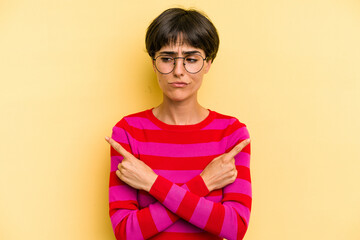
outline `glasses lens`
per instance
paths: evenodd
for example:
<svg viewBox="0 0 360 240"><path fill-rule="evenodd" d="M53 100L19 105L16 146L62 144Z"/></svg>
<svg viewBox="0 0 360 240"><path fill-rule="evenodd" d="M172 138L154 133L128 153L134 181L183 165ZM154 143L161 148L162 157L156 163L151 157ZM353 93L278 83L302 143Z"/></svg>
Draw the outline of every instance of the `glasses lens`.
<svg viewBox="0 0 360 240"><path fill-rule="evenodd" d="M202 69L204 62L203 58L200 55L196 54L192 54L194 55L190 55L185 58L184 63L186 70L190 73L196 73L200 71Z"/></svg>
<svg viewBox="0 0 360 240"><path fill-rule="evenodd" d="M180 57L174 59L173 57L165 55L161 55L155 58L155 65L158 71L163 74L167 74L173 71L173 70L175 66L174 62L175 62L175 59L181 59L177 61L181 61L182 58L184 60L183 64L186 70L190 73L195 73L199 72L202 68L204 64L204 60L201 55L197 54L191 54L193 55L189 55L184 58Z"/></svg>
<svg viewBox="0 0 360 240"><path fill-rule="evenodd" d="M158 56L155 60L155 65L157 69L160 73L167 74L169 73L173 70L174 66L174 59L172 57L168 56Z"/></svg>

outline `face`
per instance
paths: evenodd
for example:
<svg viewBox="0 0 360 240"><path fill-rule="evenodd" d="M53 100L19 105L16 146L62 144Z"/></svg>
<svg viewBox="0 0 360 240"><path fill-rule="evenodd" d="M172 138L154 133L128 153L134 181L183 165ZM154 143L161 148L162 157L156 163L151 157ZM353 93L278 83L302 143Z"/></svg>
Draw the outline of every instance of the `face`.
<svg viewBox="0 0 360 240"><path fill-rule="evenodd" d="M173 71L167 74L163 74L158 71L155 66L155 62L153 62L153 67L158 79L159 85L163 92L164 100L176 101L176 102L189 100L192 101L197 101L197 93L202 83L203 77L209 70L211 65L211 60L205 60L203 67L199 72L193 74L188 72L185 68L183 64L184 59L178 58L180 59L175 59L175 66ZM195 48L189 45L177 43L178 44L164 46L155 54L155 58L162 55L170 56L174 58L179 57L186 57L191 55L189 54L199 54L205 59L205 52L201 49ZM191 66L189 61L187 66Z"/></svg>

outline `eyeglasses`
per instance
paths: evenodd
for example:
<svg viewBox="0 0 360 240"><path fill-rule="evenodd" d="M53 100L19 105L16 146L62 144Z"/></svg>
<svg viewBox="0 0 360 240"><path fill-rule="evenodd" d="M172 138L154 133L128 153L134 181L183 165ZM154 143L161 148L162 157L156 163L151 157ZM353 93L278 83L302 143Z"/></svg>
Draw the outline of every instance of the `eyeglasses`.
<svg viewBox="0 0 360 240"><path fill-rule="evenodd" d="M176 59L183 59L183 64L186 71L192 74L196 74L196 73L200 72L204 65L204 60L205 62L206 58L204 58L199 54L191 54L184 57L175 57L175 58L168 55L160 55L155 58L153 58L155 65L156 69L162 74L167 74L171 73L174 69L176 64Z"/></svg>

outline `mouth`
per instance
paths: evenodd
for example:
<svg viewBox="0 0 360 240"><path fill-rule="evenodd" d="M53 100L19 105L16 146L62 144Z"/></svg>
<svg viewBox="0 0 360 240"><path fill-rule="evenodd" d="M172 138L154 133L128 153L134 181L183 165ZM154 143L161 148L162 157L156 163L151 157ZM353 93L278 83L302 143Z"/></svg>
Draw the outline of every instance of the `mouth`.
<svg viewBox="0 0 360 240"><path fill-rule="evenodd" d="M170 82L169 85L173 86L171 87L179 88L183 88L187 86L188 84L189 86L189 83L183 82Z"/></svg>

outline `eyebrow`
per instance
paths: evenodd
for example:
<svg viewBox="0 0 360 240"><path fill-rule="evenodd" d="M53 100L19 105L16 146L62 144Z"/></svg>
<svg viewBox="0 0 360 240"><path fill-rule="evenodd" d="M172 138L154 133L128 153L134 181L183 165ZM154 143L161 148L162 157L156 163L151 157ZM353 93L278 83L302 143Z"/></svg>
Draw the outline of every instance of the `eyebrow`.
<svg viewBox="0 0 360 240"><path fill-rule="evenodd" d="M163 51L158 53L161 55L164 55L162 54L169 55L177 55L177 52L173 51ZM194 50L192 51L183 51L182 54L185 55L193 54L197 53L201 54L200 51Z"/></svg>

